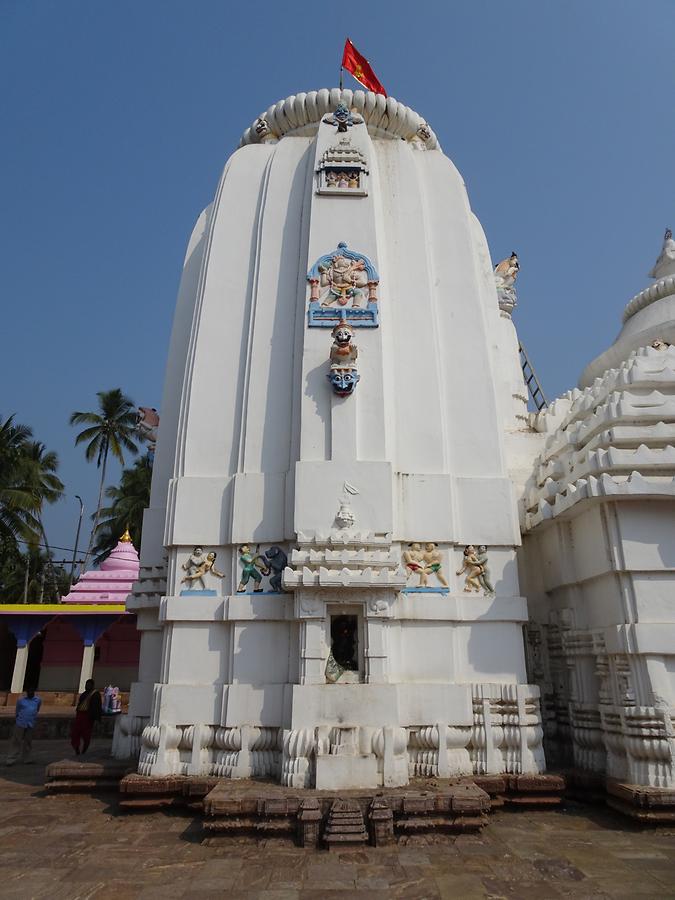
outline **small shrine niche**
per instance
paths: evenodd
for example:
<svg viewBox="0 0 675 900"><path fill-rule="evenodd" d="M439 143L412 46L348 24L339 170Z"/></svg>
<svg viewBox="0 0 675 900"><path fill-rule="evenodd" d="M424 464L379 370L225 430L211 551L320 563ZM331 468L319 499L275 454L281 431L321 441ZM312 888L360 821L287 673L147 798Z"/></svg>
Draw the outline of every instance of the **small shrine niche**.
<svg viewBox="0 0 675 900"><path fill-rule="evenodd" d="M326 680L330 683L358 683L364 680L364 659L362 641L362 620L356 609L340 609L339 612L329 614L330 632L330 651L326 669Z"/></svg>
<svg viewBox="0 0 675 900"><path fill-rule="evenodd" d="M317 180L317 193L321 195L366 196L368 192L367 187L368 169L366 159L362 152L351 146L350 138L343 138L337 146L332 147L325 151L316 170Z"/></svg>

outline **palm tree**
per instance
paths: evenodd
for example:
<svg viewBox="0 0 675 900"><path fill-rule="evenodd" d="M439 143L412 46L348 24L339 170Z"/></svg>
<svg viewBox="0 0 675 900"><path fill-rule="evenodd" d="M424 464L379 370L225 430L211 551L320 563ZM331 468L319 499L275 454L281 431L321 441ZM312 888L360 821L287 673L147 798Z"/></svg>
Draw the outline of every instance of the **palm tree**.
<svg viewBox="0 0 675 900"><path fill-rule="evenodd" d="M124 448L131 453L138 453L138 448L133 439L135 432L136 418L133 401L122 393L120 388L97 392L99 412L73 412L69 420L71 425L87 425L75 438L75 445L86 442L85 456L88 462L96 459L97 468L101 468L101 475L97 507L94 517L94 522L82 569L84 573L92 547L100 516L107 463L110 452L124 466Z"/></svg>
<svg viewBox="0 0 675 900"><path fill-rule="evenodd" d="M25 485L33 496L37 505L36 519L45 548L47 561L45 565L45 570L54 595L53 599L58 601L59 593L56 575L52 562L52 555L42 518L42 507L45 502L52 504L61 498L65 487L57 476L58 458L56 452L48 451L43 443L38 441L29 441L26 446L22 462L22 466L25 472Z"/></svg>
<svg viewBox="0 0 675 900"><path fill-rule="evenodd" d="M16 546L17 539L37 543L40 535L40 526L35 512L39 512L40 501L26 481L26 453L33 433L29 427L15 424L13 414L0 424L0 541L3 546Z"/></svg>
<svg viewBox="0 0 675 900"><path fill-rule="evenodd" d="M113 550L124 531L128 528L135 548L140 547L143 516L144 510L150 505L150 492L152 472L152 463L146 454L135 461L132 467L123 470L119 486L109 486L104 493L112 500L111 505L101 509L101 519L98 526L94 548L95 562L99 563Z"/></svg>

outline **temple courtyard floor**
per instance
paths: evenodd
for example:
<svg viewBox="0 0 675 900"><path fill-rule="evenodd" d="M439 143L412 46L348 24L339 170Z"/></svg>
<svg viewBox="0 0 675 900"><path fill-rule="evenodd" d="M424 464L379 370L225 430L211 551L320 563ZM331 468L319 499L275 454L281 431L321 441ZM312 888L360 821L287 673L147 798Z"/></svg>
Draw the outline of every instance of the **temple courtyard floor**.
<svg viewBox="0 0 675 900"><path fill-rule="evenodd" d="M9 744L0 742L0 898L47 898L51 900L151 898L258 898L262 900L294 900L298 898L422 898L582 898L675 897L675 829L638 826L603 807L569 804L564 808L539 812L495 812L481 835L413 837L391 848L367 848L341 853L303 850L283 840L244 840L216 839L202 844L197 818L187 812L119 813L114 795L46 795L42 789L45 764L73 754L65 741L35 741L34 764L2 766ZM98 759L109 753L110 742L100 740L92 745L91 756Z"/></svg>

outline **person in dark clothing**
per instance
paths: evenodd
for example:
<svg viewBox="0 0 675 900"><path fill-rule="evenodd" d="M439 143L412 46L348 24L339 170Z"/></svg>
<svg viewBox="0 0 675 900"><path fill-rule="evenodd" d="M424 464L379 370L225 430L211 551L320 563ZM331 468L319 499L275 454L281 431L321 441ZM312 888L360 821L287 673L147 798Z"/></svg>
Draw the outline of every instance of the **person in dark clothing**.
<svg viewBox="0 0 675 900"><path fill-rule="evenodd" d="M95 688L94 679L88 679L85 685L85 690L79 697L76 709L75 719L71 729L71 744L77 756L85 753L90 743L94 722L100 721L102 713L102 706L100 694ZM82 749L79 748L82 741Z"/></svg>

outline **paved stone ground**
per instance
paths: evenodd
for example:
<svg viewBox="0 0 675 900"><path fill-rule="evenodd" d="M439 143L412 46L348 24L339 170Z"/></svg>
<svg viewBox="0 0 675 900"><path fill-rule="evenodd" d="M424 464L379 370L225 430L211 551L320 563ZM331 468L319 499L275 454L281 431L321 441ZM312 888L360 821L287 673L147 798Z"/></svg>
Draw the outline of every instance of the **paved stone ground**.
<svg viewBox="0 0 675 900"><path fill-rule="evenodd" d="M38 741L33 765L0 766L0 898L43 898L50 900L126 900L130 898L255 898L259 900L295 900L299 898L374 898L459 898L510 898L652 898L675 897L675 829L641 828L601 807L570 805L562 811L495 813L481 835L446 836L435 841L415 838L389 849L342 852L306 851L279 840L252 842L213 839L210 846L201 843L195 817L175 812L119 815L113 798L65 795L47 796L42 791L44 764L72 753L65 741ZM92 757L107 755L110 743L101 740L92 745ZM7 744L0 744L0 762L6 753Z"/></svg>

